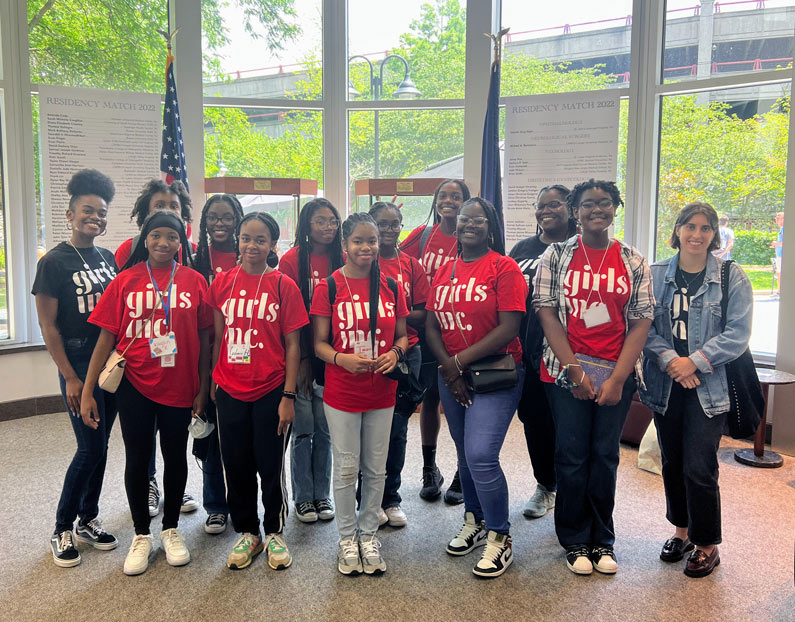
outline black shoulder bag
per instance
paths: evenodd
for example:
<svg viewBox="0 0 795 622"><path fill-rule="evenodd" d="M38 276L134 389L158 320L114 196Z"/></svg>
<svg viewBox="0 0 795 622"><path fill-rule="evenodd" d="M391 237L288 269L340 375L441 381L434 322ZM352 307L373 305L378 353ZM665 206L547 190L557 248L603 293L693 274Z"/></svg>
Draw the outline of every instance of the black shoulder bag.
<svg viewBox="0 0 795 622"><path fill-rule="evenodd" d="M760 423L765 406L765 402L761 386L754 364L750 348L746 349L737 359L725 364L727 382L730 401L730 409L727 415L727 422L731 437L737 439L744 439L754 435ZM721 271L721 330L725 329L727 318L727 311L729 291L729 273L732 260L722 262Z"/></svg>

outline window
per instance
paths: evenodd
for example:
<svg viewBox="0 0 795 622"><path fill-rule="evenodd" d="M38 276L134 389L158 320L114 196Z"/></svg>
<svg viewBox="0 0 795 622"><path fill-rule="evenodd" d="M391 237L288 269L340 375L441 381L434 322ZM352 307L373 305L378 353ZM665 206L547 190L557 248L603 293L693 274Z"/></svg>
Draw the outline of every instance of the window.
<svg viewBox="0 0 795 622"><path fill-rule="evenodd" d="M3 92L0 88L0 340L8 339L10 334L9 327L8 282L6 243L7 220L6 215L6 187L4 175L3 138L4 131Z"/></svg>
<svg viewBox="0 0 795 622"><path fill-rule="evenodd" d="M677 213L690 201L706 201L729 220L724 229L733 232L734 243L729 256L744 268L754 288L754 323L751 342L752 351L775 354L778 322L778 282L775 262L776 250L770 246L777 238L779 227L776 223L776 213L783 212L787 158L790 82L779 84L665 97L662 102L660 143L656 259L670 257L675 252L668 245Z"/></svg>
<svg viewBox="0 0 795 622"><path fill-rule="evenodd" d="M203 91L205 96L268 99L322 99L322 0L304 0L269 2L265 3L232 1L202 0Z"/></svg>
<svg viewBox="0 0 795 622"><path fill-rule="evenodd" d="M750 73L766 70L785 69L792 63L795 28L795 1L747 0L724 2L681 0L669 0L666 4L663 70L663 82L689 81L709 78L716 75Z"/></svg>

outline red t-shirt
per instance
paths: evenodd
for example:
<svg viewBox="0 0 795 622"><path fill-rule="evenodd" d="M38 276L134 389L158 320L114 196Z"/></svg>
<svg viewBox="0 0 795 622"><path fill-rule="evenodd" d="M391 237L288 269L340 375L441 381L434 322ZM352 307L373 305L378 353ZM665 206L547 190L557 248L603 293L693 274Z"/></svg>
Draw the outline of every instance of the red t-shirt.
<svg viewBox="0 0 795 622"><path fill-rule="evenodd" d="M121 353L133 341L125 355L126 362L125 375L135 389L149 399L163 405L177 407L190 407L199 389L198 361L200 348L198 330L210 327L213 321L211 308L207 304L208 289L204 277L191 268L180 266L176 270L170 296L170 327L176 335L177 349L174 367L163 367L159 358L153 358L150 353L149 338L162 336L168 333L163 305L158 305L152 320L147 321L158 298L150 279L145 262L141 262L122 272L112 281L87 321L108 330L116 336L116 349ZM157 285L164 294L164 304L172 268L153 268L152 273ZM134 337L141 326L139 338Z"/></svg>
<svg viewBox="0 0 795 622"><path fill-rule="evenodd" d="M212 272L210 276L210 282L212 283L215 277L233 268L237 265L237 256L236 252L223 252L215 250L210 244L209 249L209 253Z"/></svg>
<svg viewBox="0 0 795 622"><path fill-rule="evenodd" d="M435 313L441 329L443 342L448 353L453 356L479 341L498 325L498 312L517 311L524 313L528 289L523 275L515 260L491 250L486 255L472 262L465 262L459 258L442 266L437 272L433 282L427 308ZM509 343L507 350L519 364L522 359L522 350L518 336ZM450 281L455 267L455 281ZM454 321L454 317L458 318L458 327Z"/></svg>
<svg viewBox="0 0 795 622"><path fill-rule="evenodd" d="M347 278L347 282L339 269L332 274L336 284L336 293L333 311L329 303L328 285L324 278L315 289L310 314L331 317L332 347L339 353L354 354L354 340L370 342L369 318L370 278ZM396 400L397 382L381 374L368 373L352 374L340 366L327 363L325 373L324 401L334 408L348 412L355 412L394 407ZM394 343L396 320L408 315L404 296L398 296L397 302L387 283L386 277L382 274L379 296L379 307L375 358L388 351Z"/></svg>
<svg viewBox="0 0 795 622"><path fill-rule="evenodd" d="M240 267L217 276L210 287L209 304L224 316L225 328L221 343L218 359L213 372L214 381L235 399L248 402L255 401L272 391L284 382L286 364L285 357L284 335L299 329L309 322L300 292L294 282L277 270L263 275L250 275ZM244 344L250 347L250 364L228 363L227 343Z"/></svg>
<svg viewBox="0 0 795 622"><path fill-rule="evenodd" d="M117 249L115 253L115 257L118 268L121 270L129 259L132 252L132 243L134 238L130 238L122 243ZM198 247L195 243L191 241L192 251L195 253ZM182 262L182 249L180 246L179 251L179 261Z"/></svg>
<svg viewBox="0 0 795 622"><path fill-rule="evenodd" d="M420 257L420 245L423 232L427 226L421 226L412 231L400 247L402 251L419 260L428 277L428 283L431 284L436 273L443 265L456 257L458 239L454 236L448 236L440 230L439 223L433 225L431 232L422 251L422 257Z"/></svg>
<svg viewBox="0 0 795 622"><path fill-rule="evenodd" d="M409 312L417 305L424 305L427 301L429 293L429 285L423 268L415 258L401 252L398 256L392 259L379 258L379 264L383 274L394 279L405 294L407 308ZM407 323L408 348L413 347L418 341L418 330Z"/></svg>
<svg viewBox="0 0 795 622"><path fill-rule="evenodd" d="M579 353L613 361L618 359L625 339L626 325L623 311L629 299L630 291L628 275L620 253L619 244L614 242L605 250L592 249L584 246L581 240L572 257L564 282L564 292L567 308L567 329L569 343L574 353ZM584 311L603 301L610 315L610 321L587 329L583 316ZM594 287L594 275L599 277L596 287Z"/></svg>
<svg viewBox="0 0 795 622"><path fill-rule="evenodd" d="M317 283L329 276L329 257L327 253L318 254L310 253L310 301ZM300 291L299 270L299 248L295 246L287 251L280 259L279 266L279 270L294 281L298 285Z"/></svg>

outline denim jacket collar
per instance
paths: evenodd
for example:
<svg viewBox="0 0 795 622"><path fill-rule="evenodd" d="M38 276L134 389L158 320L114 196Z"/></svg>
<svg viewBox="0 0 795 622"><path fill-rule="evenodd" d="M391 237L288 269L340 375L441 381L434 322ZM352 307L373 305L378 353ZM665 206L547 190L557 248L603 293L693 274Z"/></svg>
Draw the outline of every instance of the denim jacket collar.
<svg viewBox="0 0 795 622"><path fill-rule="evenodd" d="M705 279L705 283L714 282L720 283L721 278L720 269L720 262L710 251L707 257L707 261ZM675 283L675 276L678 265L679 251L678 251L669 261L664 280L666 282Z"/></svg>

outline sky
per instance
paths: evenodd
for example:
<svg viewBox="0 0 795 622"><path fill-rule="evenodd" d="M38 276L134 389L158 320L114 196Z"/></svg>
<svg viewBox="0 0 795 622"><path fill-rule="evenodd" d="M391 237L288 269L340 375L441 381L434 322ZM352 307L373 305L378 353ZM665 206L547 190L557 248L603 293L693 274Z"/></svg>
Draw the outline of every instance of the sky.
<svg viewBox="0 0 795 622"><path fill-rule="evenodd" d="M518 38L563 34L562 26L570 23L572 32L623 25L632 11L632 0L558 0L553 2L524 0L503 0L502 24L511 28L511 34ZM222 50L222 67L227 72L275 67L281 64L299 63L314 51L319 52L321 36L321 0L295 0L298 20L305 32L281 54L252 54L252 46L257 45L243 29L241 15L235 0L229 0L229 4L222 12L233 43ZM422 4L433 0L349 0L349 55L383 52L397 46L401 34L408 31L412 20L420 17ZM668 10L685 9L699 4L699 0L668 0ZM722 12L754 9L755 2L733 3L720 8ZM792 6L795 0L766 0L765 7ZM550 29L534 34L521 34L527 30ZM674 17L689 15L689 11L682 10L675 12ZM611 18L615 21L577 25ZM252 72L252 74L276 72L276 70ZM463 5L468 0L459 0Z"/></svg>

